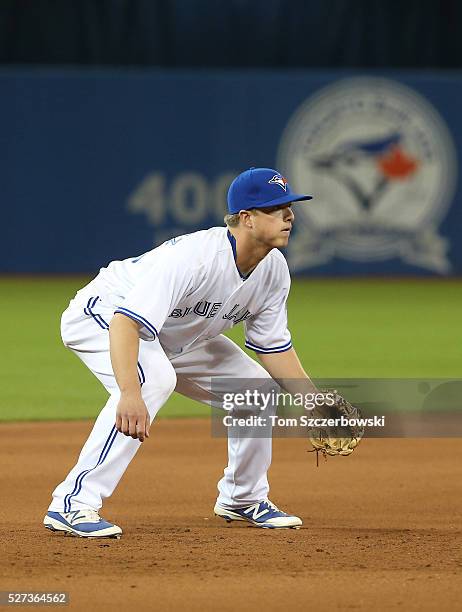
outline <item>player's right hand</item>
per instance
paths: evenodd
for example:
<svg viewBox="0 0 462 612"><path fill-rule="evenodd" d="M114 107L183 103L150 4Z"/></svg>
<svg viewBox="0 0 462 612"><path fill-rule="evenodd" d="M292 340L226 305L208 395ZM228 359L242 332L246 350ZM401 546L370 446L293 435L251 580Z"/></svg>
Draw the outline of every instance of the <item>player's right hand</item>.
<svg viewBox="0 0 462 612"><path fill-rule="evenodd" d="M118 405L116 415L116 429L125 435L129 436L142 442L149 437L150 419L148 411L140 393L122 393Z"/></svg>

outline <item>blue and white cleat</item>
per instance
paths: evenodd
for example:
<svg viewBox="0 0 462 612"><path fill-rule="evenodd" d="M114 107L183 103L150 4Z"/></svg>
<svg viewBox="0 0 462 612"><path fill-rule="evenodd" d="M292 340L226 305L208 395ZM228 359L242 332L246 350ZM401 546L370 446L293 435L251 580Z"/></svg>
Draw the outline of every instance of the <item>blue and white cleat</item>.
<svg viewBox="0 0 462 612"><path fill-rule="evenodd" d="M214 510L215 515L222 517L228 522L237 521L245 521L250 523L257 527L274 529L291 528L299 529L303 522L299 517L285 513L277 508L273 503L266 499L262 501L243 508L226 508L216 503Z"/></svg>
<svg viewBox="0 0 462 612"><path fill-rule="evenodd" d="M63 513L48 511L43 521L44 526L52 531L64 532L67 535L71 535L80 537L119 538L122 534L121 528L101 518L97 512L93 510L86 509L74 511L67 513Z"/></svg>

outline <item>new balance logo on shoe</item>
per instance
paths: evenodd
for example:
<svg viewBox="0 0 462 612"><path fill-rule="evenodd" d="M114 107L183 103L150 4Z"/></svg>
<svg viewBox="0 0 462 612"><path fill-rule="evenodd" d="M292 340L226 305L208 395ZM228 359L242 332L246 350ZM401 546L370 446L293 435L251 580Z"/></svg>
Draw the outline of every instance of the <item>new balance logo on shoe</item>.
<svg viewBox="0 0 462 612"><path fill-rule="evenodd" d="M255 520L259 519L261 517L270 512L268 508L264 508L260 511L259 512L260 504L261 503L258 503L253 506L251 506L248 508L244 510L244 514L252 515L252 519Z"/></svg>
<svg viewBox="0 0 462 612"><path fill-rule="evenodd" d="M215 514L223 518L228 522L237 521L246 521L257 527L274 529L289 528L300 528L302 522L300 518L296 516L288 514L278 509L273 503L268 500L263 500L260 502L255 503L243 508L227 508L221 505L217 502L214 509Z"/></svg>

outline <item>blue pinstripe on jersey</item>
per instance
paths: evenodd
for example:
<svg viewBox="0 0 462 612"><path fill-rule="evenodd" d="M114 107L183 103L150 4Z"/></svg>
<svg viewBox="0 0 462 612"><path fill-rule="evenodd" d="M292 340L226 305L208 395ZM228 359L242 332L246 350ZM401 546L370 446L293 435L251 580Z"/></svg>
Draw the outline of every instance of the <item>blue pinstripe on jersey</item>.
<svg viewBox="0 0 462 612"><path fill-rule="evenodd" d="M119 307L113 312L123 314L144 325L154 336L154 338L158 336L158 332L154 326L142 316L126 308L122 307Z"/></svg>
<svg viewBox="0 0 462 612"><path fill-rule="evenodd" d="M291 341L290 341L283 345L272 347L267 348L261 347L247 340L245 342L245 346L253 350L258 353L271 353L284 352L293 347Z"/></svg>

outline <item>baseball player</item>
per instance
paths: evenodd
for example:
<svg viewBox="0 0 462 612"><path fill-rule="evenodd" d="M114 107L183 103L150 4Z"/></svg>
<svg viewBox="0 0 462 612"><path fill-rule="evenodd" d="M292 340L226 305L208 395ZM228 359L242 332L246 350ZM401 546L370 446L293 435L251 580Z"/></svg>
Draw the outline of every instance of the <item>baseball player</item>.
<svg viewBox="0 0 462 612"><path fill-rule="evenodd" d="M76 295L62 316L61 329L63 342L81 359L107 389L109 397L80 453L76 465L54 491L44 524L49 529L83 537L120 537L122 529L98 516L103 500L111 495L142 442L149 437L150 424L173 391L209 404L214 400L211 378L236 378L259 379L268 383L282 379L304 379L311 384L297 357L287 325L286 303L290 286L290 276L285 258L278 249L287 246L294 219L292 202L310 200L312 196L293 193L285 178L274 169L252 168L236 177L229 188L226 227L216 227L175 238L140 256L121 261L113 261ZM301 519L278 509L268 498L269 487L267 473L271 460L271 437L244 437L228 434L228 464L218 485L219 493L214 512L228 521L245 521L262 528L297 528L303 523ZM245 326L246 346L256 352L259 362L255 361L222 333L242 321Z"/></svg>

